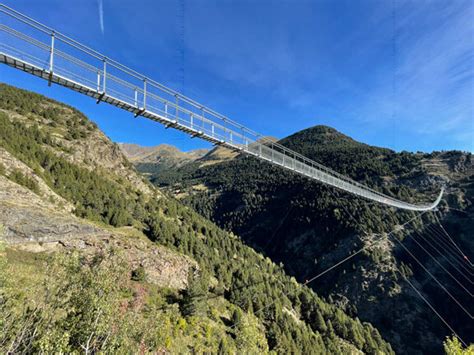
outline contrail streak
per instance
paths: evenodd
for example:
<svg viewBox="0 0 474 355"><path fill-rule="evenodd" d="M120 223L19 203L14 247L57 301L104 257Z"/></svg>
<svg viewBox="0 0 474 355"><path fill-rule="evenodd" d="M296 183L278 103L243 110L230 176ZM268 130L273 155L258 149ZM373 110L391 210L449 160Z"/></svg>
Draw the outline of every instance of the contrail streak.
<svg viewBox="0 0 474 355"><path fill-rule="evenodd" d="M102 35L104 34L104 24L103 7L103 0L98 0L99 13L99 17L100 27Z"/></svg>

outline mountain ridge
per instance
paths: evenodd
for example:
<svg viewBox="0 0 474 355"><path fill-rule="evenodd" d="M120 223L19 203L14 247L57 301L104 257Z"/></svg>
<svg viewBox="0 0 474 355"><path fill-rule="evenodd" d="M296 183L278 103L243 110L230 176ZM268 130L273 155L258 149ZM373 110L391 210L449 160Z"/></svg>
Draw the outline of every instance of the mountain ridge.
<svg viewBox="0 0 474 355"><path fill-rule="evenodd" d="M117 143L127 157L132 162L136 161L143 162L156 162L156 160L164 155L168 155L177 159L180 159L192 161L204 156L210 150L205 148L192 150L185 152L172 145L166 144L161 144L154 146L143 146L131 143Z"/></svg>

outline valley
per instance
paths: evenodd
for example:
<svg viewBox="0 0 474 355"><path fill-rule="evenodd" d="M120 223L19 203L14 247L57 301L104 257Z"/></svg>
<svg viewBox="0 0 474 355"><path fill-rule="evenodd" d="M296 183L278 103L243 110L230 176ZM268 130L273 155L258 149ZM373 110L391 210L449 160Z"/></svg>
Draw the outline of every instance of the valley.
<svg viewBox="0 0 474 355"><path fill-rule="evenodd" d="M304 282L360 248L377 242L377 246L322 277L311 285L316 292L323 295L350 314L375 324L399 353L414 353L426 351L438 352L435 339L446 335L446 328L441 322L432 320L433 314L416 292L403 279L400 273L406 272L448 321L455 324L460 333L469 338L474 330L468 316L454 301L458 300L472 313L471 295L459 286L458 280L469 292L473 291L465 270L456 263L453 268L445 252L447 238L438 224L439 220L464 251L472 251L474 246L472 242L474 213L473 205L474 173L472 154L460 152L400 153L359 143L329 127L317 126L297 133L280 141L284 145L361 182L405 200L425 198L436 195L438 185L446 184L447 191L437 213L423 216L414 223L415 231L409 230L397 236L414 255L421 265L397 242L385 234L416 215L409 212L395 210L361 200L245 156L234 156L211 165L204 164L207 156L175 169L153 172L153 166L136 165L139 170L149 173L152 182L225 229L240 235L245 242L276 262L281 263L289 274ZM444 284L453 296L447 302L445 293L422 267L424 266ZM455 275L455 280L447 275L442 268L449 268ZM208 157L224 149L219 147L210 152Z"/></svg>

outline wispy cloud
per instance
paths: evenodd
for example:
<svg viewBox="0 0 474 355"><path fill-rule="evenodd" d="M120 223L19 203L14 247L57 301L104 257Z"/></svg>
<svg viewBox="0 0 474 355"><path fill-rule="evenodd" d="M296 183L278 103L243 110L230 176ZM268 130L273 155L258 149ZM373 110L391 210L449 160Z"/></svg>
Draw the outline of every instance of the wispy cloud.
<svg viewBox="0 0 474 355"><path fill-rule="evenodd" d="M192 27L200 29L190 34L189 47L218 75L227 80L275 95L289 113L293 111L302 124L310 124L311 116L332 115L340 122L349 122L354 126L364 126L366 131L378 131L393 136L405 132L433 142L426 146L438 145L439 138L450 137L452 146L469 147L470 136L461 133L472 128L474 117L473 99L474 67L474 28L472 24L474 5L471 0L417 2L398 0L392 2L361 2L349 8L339 7L329 10L323 6L313 8L309 3L300 2L289 12L283 5L274 10L285 14L275 12L264 21L248 20L248 11L244 15L224 6L218 9L205 7L195 10L205 12L206 16L197 14L193 21L199 22L201 18L212 18L204 23L194 23Z"/></svg>
<svg viewBox="0 0 474 355"><path fill-rule="evenodd" d="M402 6L396 7L397 15L394 31L394 68L386 73L386 80L379 80L367 93L367 97L371 97L375 100L364 100L357 113L369 121L376 121L384 117L392 117L401 130L418 132L424 135L433 137L442 135L444 140L450 136L455 139L468 136L457 134L467 130L471 132L472 141L472 124L474 120L474 28L471 23L474 12L474 5L459 1L451 3L438 3L438 6L428 6L414 7L408 2L401 2ZM468 143L467 138L463 143Z"/></svg>
<svg viewBox="0 0 474 355"><path fill-rule="evenodd" d="M98 0L99 19L99 22L102 35L104 35L104 17L103 4L103 0Z"/></svg>
<svg viewBox="0 0 474 355"><path fill-rule="evenodd" d="M185 23L190 30L186 32L186 64L199 92L195 98L220 110L236 111L257 130L276 129L281 136L323 121L369 143L389 146L397 149L422 150L455 148L473 150L474 120L474 0L436 0L422 1L404 0L382 1L373 0L339 1L226 1L203 0L196 2L186 2L188 16ZM143 2L146 9L136 14L133 2L123 2L107 10L120 15L122 27L128 29L127 40L134 43L136 39L136 27L141 29L141 41L147 41L146 48L159 52L159 65L148 60L144 71L159 70L158 78L168 84L179 66L171 59L176 46L181 44L176 24L176 2ZM139 51L135 54L128 51L121 55L143 67ZM98 0L103 28L102 0ZM114 50L119 53L126 50L121 44ZM193 95L192 87L186 87L186 94ZM266 119L270 115L272 119L271 128ZM158 27L161 36L155 36Z"/></svg>

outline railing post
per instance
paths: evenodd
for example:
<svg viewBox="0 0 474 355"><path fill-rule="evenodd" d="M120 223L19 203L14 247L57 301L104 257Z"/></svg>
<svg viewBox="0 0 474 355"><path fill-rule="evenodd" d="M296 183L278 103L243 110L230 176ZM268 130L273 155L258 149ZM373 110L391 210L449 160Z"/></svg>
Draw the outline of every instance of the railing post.
<svg viewBox="0 0 474 355"><path fill-rule="evenodd" d="M100 70L98 70L97 73L97 91L99 94L100 90Z"/></svg>
<svg viewBox="0 0 474 355"><path fill-rule="evenodd" d="M103 74L102 87L102 91L99 95L96 103L99 104L105 95L106 91L106 76L107 64L107 60L105 56L103 59ZM100 69L98 72L97 84L98 94L100 90Z"/></svg>
<svg viewBox="0 0 474 355"><path fill-rule="evenodd" d="M146 105L147 89L147 82L146 78L144 79L143 80L144 89L143 100L143 111L146 111Z"/></svg>
<svg viewBox="0 0 474 355"><path fill-rule="evenodd" d="M55 33L54 30L51 34L51 41L50 54L49 69L49 73L48 86L51 86L53 72L54 60L54 51L55 37Z"/></svg>
<svg viewBox="0 0 474 355"><path fill-rule="evenodd" d="M105 94L106 90L106 85L107 67L107 60L104 56L103 61L103 78L102 93Z"/></svg>
<svg viewBox="0 0 474 355"><path fill-rule="evenodd" d="M212 137L214 137L215 133L215 129L214 124L211 125Z"/></svg>
<svg viewBox="0 0 474 355"><path fill-rule="evenodd" d="M137 87L135 87L134 92L134 104L137 109L138 107L138 91Z"/></svg>
<svg viewBox="0 0 474 355"><path fill-rule="evenodd" d="M190 126L192 130L193 128L193 122L194 124L193 120L194 122L193 117L193 113L190 113Z"/></svg>
<svg viewBox="0 0 474 355"><path fill-rule="evenodd" d="M165 106L165 117L168 118L168 104L166 100L164 104Z"/></svg>

